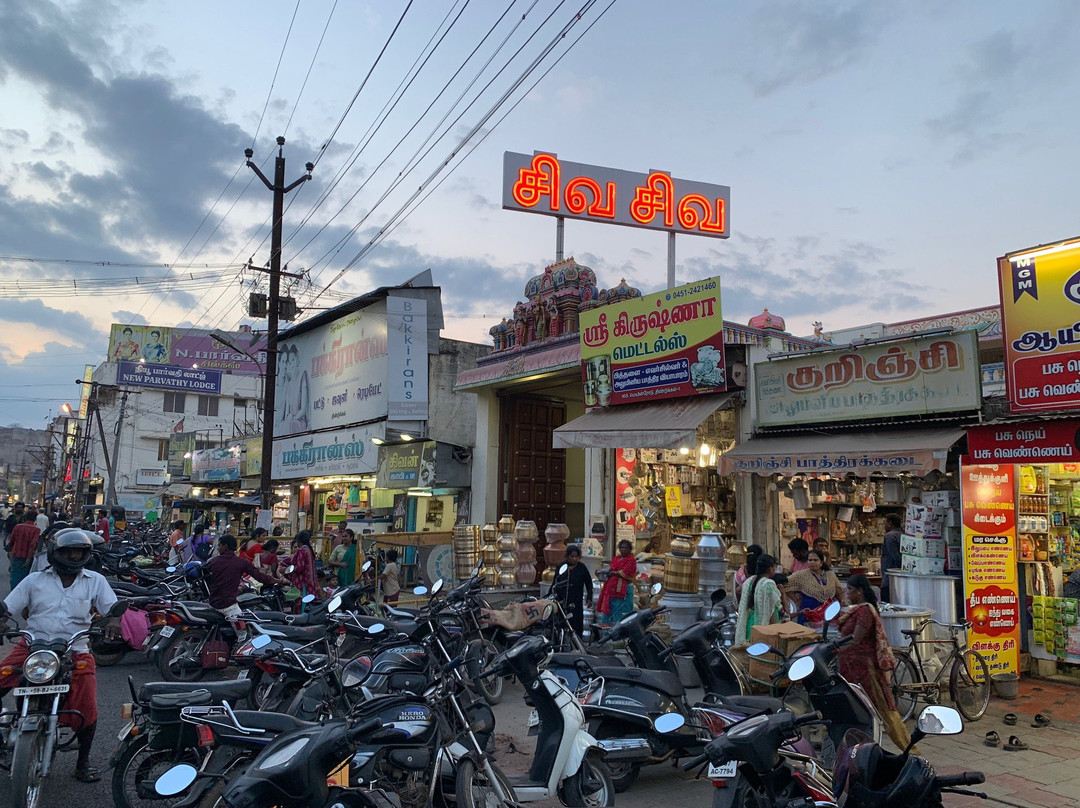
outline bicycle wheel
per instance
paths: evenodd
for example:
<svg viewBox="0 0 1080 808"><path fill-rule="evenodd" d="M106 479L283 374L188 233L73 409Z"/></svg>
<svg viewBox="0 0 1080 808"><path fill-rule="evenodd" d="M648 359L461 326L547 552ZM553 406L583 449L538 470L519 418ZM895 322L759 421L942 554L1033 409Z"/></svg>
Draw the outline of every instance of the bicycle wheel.
<svg viewBox="0 0 1080 808"><path fill-rule="evenodd" d="M950 674L949 684L951 697L956 707L966 720L977 721L985 714L990 698L990 678L987 665L983 656L973 649L966 649L954 661Z"/></svg>
<svg viewBox="0 0 1080 808"><path fill-rule="evenodd" d="M892 674L892 691L897 711L903 721L908 720L914 713L918 703L919 687L921 677L914 662L905 651L894 650L893 654L896 664Z"/></svg>

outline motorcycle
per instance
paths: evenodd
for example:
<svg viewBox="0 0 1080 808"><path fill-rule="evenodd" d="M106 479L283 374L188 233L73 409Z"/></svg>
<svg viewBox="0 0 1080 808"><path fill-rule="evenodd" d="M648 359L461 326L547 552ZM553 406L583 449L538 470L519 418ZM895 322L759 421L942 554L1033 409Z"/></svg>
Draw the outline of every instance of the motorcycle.
<svg viewBox="0 0 1080 808"><path fill-rule="evenodd" d="M519 803L556 797L572 808L614 805L614 786L609 772L601 759L603 754L599 744L586 730L585 715L573 694L564 683L549 671L541 669L549 656L550 644L542 637L526 637L498 656L483 674L514 675L525 689L533 706L538 737L534 760L527 774L508 778Z"/></svg>
<svg viewBox="0 0 1080 808"><path fill-rule="evenodd" d="M78 632L69 639L40 638L25 630L4 633L6 638L24 640L28 645L28 654L20 668L3 669L3 675L21 674L19 685L11 690L17 702L15 712L0 712L0 741L11 750L10 767L13 808L35 808L40 797L41 781L48 776L55 753L60 750L74 748L76 733L60 726L60 716L77 717L81 728L82 714L62 708L63 696L70 691L71 673L79 664L73 658L75 647L96 631L89 629ZM118 617L127 606L118 602L110 612L110 617ZM0 617L9 617L7 608L0 601Z"/></svg>

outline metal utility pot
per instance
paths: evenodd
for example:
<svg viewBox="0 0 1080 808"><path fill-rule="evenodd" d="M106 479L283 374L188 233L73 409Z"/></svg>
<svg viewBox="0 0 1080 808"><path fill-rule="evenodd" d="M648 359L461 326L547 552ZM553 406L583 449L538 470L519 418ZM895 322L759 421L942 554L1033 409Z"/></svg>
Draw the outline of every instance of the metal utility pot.
<svg viewBox="0 0 1080 808"><path fill-rule="evenodd" d="M902 630L914 630L922 622L933 615L928 609L905 605L891 604L889 610L881 610L880 615L889 644L893 647L904 647L908 645L910 639L902 634ZM933 639L928 625L917 638L921 640L928 640Z"/></svg>

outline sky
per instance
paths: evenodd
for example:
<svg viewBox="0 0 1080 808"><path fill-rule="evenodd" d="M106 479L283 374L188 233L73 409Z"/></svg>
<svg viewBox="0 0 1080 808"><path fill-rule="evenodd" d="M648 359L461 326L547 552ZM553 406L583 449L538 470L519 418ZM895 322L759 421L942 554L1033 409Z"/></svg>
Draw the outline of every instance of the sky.
<svg viewBox="0 0 1080 808"><path fill-rule="evenodd" d="M244 149L271 175L276 136L284 135L287 182L315 163L312 180L290 194L282 259L305 279L292 282L291 292L309 313L430 268L445 297L446 336L490 344L487 331L522 299L525 282L555 259L554 220L501 209L503 152L552 151L566 160L641 172L658 168L681 178L730 186L730 239L678 237L676 281L721 277L724 318L742 323L767 307L797 333L921 317L997 303L996 258L1006 252L1077 235L1071 198L1080 175L1076 151L1080 6L1070 2L766 2L618 0L269 0L263 3L0 0L0 423L42 428L64 401L76 401L82 366L105 360L110 322L227 329L247 323L242 301L265 286L265 275L240 266L269 260L270 194L244 165ZM647 293L666 287L666 236L657 232L568 220L565 253L595 270L601 288L625 281Z"/></svg>

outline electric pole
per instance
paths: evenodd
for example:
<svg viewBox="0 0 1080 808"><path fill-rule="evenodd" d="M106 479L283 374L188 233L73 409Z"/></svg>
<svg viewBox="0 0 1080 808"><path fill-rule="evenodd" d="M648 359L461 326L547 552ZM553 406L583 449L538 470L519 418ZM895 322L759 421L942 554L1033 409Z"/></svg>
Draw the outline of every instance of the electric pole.
<svg viewBox="0 0 1080 808"><path fill-rule="evenodd" d="M110 505L117 503L116 488L115 484L118 468L121 437L129 391L123 390L115 431L111 463L109 463L109 457L106 449L105 456L108 467L109 476L107 501ZM105 445L104 433L102 438L103 448ZM99 413L99 428L101 422Z"/></svg>
<svg viewBox="0 0 1080 808"><path fill-rule="evenodd" d="M279 150L275 162L274 182L270 182L251 159L254 153L250 148L245 150L246 165L251 168L273 194L273 202L269 289L264 398L263 408L262 460L260 478L260 500L261 506L258 526L270 528L269 520L273 504L272 469L277 353L277 337L279 312L284 195L310 179L315 164L306 162L307 173L285 187L285 159L283 155L284 137L280 136L276 140Z"/></svg>

